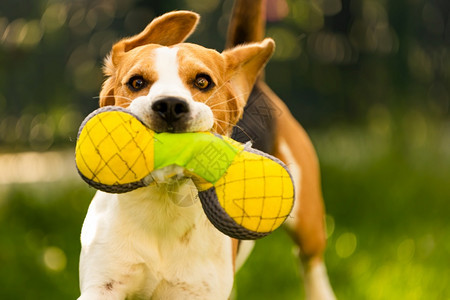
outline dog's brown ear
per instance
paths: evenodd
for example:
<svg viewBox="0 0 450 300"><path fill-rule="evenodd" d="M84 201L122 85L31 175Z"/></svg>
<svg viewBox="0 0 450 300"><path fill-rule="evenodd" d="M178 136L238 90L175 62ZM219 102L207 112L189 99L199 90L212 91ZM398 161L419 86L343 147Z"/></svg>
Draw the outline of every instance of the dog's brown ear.
<svg viewBox="0 0 450 300"><path fill-rule="evenodd" d="M258 76L273 53L275 46L274 41L270 38L266 38L261 42L248 44L240 46L224 51L223 54L227 63L227 71L228 77L232 84L232 86L235 90L236 95L241 101L245 102L249 95Z"/></svg>
<svg viewBox="0 0 450 300"><path fill-rule="evenodd" d="M194 30L200 18L199 14L189 11L174 11L160 16L152 20L142 32L132 37L123 39L113 46L113 55L122 52L127 52L134 48L148 44L160 44L158 45L168 46L183 42L188 37L189 37Z"/></svg>
<svg viewBox="0 0 450 300"><path fill-rule="evenodd" d="M104 82L100 94L99 105L100 107L107 106L111 106L115 105L114 89L111 82L111 77Z"/></svg>
<svg viewBox="0 0 450 300"><path fill-rule="evenodd" d="M114 81L115 77L114 75L115 69L112 60L111 54L105 58L104 63L103 71L107 78L103 84L100 92L99 105L100 107L107 106L115 105L114 90Z"/></svg>
<svg viewBox="0 0 450 300"><path fill-rule="evenodd" d="M99 106L115 105L116 103L114 96L114 79L116 67L122 55L131 50L137 47L149 44L156 44L168 46L183 42L187 38L189 37L196 27L200 17L197 13L186 11L174 11L163 15L152 20L142 32L132 37L122 39L114 45L111 52L105 60L104 73L108 77L104 83L100 95Z"/></svg>

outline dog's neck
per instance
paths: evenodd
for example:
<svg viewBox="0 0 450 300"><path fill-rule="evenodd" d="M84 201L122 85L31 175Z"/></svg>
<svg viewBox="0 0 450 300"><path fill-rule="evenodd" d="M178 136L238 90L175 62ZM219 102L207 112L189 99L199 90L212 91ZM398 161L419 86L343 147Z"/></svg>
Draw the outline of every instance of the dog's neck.
<svg viewBox="0 0 450 300"><path fill-rule="evenodd" d="M198 220L202 215L202 209L198 196L198 192L192 181L188 178L179 176L175 176L168 179L155 178L154 182L147 186L128 193L117 195L118 204L120 207L120 212L124 220L130 220L141 230L150 230L165 235L168 230L173 230L174 236L180 236ZM171 223L171 227L166 225Z"/></svg>

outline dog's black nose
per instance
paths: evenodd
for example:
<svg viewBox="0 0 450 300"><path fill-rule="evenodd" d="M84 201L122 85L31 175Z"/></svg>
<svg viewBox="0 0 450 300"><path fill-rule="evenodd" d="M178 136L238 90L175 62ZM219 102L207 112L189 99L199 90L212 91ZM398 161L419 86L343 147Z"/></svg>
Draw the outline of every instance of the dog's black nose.
<svg viewBox="0 0 450 300"><path fill-rule="evenodd" d="M169 124L172 124L180 119L188 113L189 113L189 107L186 101L180 99L175 97L168 97L156 101L152 104L151 108L163 119Z"/></svg>

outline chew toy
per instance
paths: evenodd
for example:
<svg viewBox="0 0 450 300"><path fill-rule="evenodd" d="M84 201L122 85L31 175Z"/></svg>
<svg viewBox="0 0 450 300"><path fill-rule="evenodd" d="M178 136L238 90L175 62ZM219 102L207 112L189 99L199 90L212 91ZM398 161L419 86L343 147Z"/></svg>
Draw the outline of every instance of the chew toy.
<svg viewBox="0 0 450 300"><path fill-rule="evenodd" d="M123 193L152 184L152 172L171 165L176 165L184 168L186 176L191 178L198 190L198 194L205 213L212 224L226 235L239 239L255 239L265 236L280 226L288 216L292 208L294 199L294 188L290 174L284 164L276 158L228 138L207 132L187 133L156 133L144 125L137 117L127 110L119 107L105 107L92 112L83 122L79 130L76 148L76 163L79 174L88 184L100 190L111 193Z"/></svg>

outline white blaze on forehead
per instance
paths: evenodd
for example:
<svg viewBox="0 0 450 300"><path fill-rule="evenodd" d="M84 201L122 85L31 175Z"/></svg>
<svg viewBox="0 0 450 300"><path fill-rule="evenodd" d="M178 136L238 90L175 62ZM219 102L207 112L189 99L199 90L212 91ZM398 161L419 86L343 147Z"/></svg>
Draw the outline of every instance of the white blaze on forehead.
<svg viewBox="0 0 450 300"><path fill-rule="evenodd" d="M133 100L129 107L132 112L138 116L151 128L153 128L154 120L158 118L152 110L152 104L160 99L170 97L177 97L187 102L189 109L189 117L186 121L186 132L208 131L214 126L214 117L211 108L204 103L195 101L188 87L184 85L179 73L178 54L178 48L159 47L155 51L154 70L157 74L157 80L152 84L147 96L140 96Z"/></svg>
<svg viewBox="0 0 450 300"><path fill-rule="evenodd" d="M179 68L177 55L178 53L178 48L161 47L155 50L155 70L158 75L158 79L152 86L149 92L150 98L161 96L171 96L184 98L187 100L191 98L189 90L184 85L179 75Z"/></svg>

